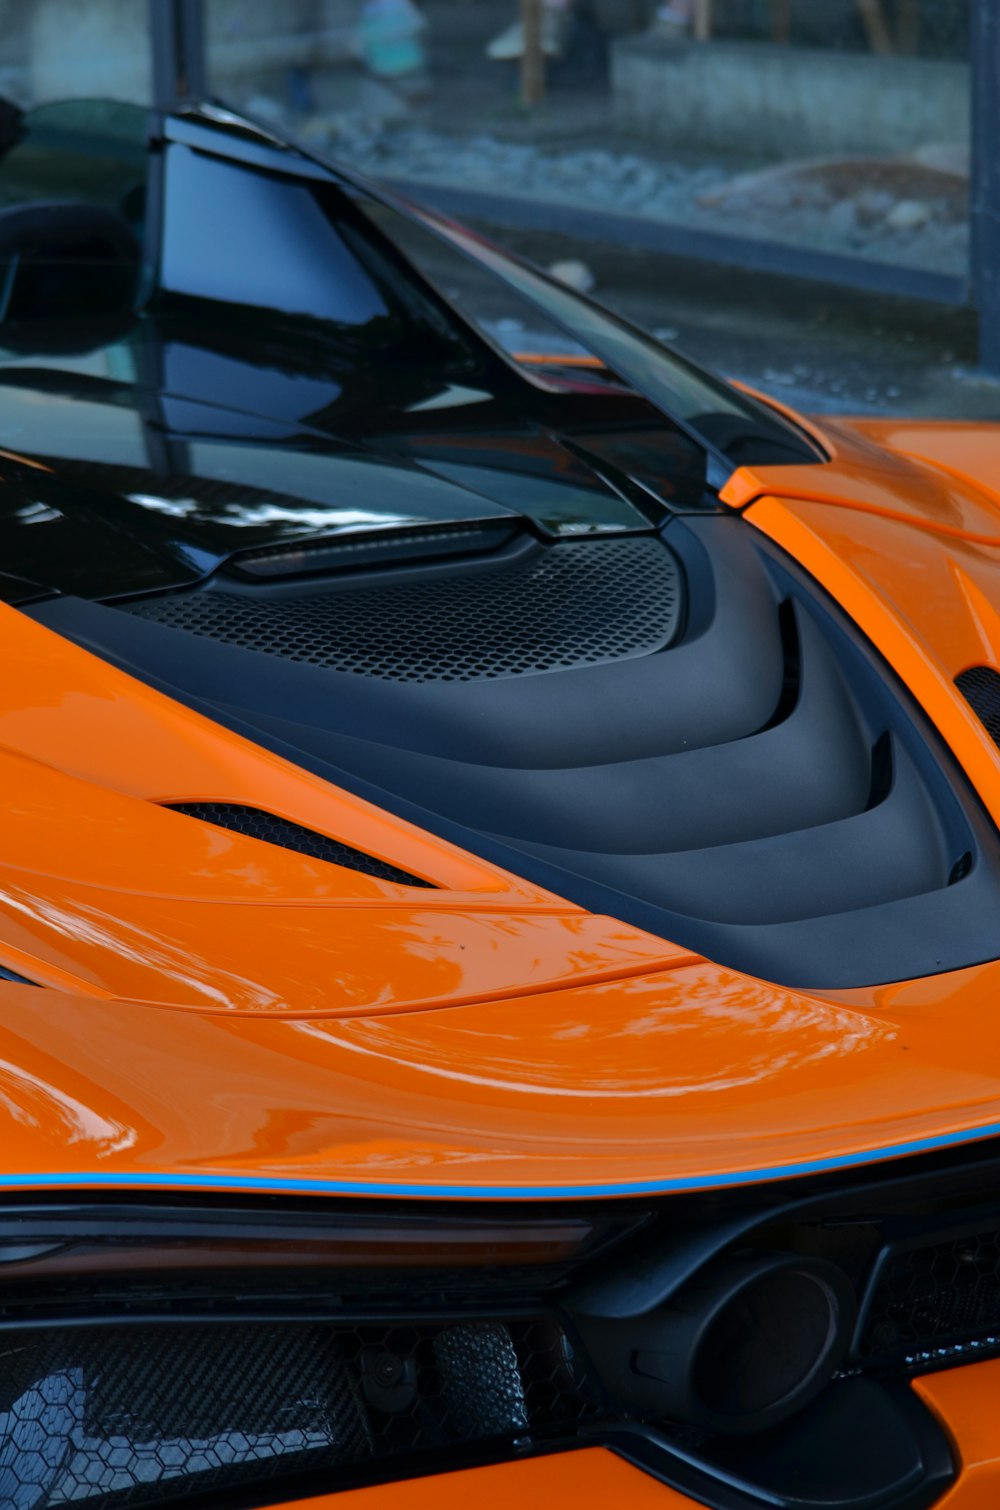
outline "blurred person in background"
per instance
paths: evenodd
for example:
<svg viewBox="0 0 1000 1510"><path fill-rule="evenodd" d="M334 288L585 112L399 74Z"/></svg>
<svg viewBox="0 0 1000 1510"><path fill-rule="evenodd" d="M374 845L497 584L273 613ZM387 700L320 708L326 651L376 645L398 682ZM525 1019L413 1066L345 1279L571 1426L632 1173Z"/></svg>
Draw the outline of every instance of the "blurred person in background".
<svg viewBox="0 0 1000 1510"><path fill-rule="evenodd" d="M412 0L363 0L354 40L354 49L370 72L377 78L390 81L411 79L425 74L427 61L423 35L428 22Z"/></svg>

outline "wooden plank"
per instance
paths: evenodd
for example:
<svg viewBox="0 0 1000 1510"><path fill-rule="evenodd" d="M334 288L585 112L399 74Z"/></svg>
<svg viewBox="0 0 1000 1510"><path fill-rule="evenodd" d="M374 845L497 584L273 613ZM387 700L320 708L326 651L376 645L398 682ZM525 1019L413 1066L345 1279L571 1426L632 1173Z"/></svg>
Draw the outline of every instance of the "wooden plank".
<svg viewBox="0 0 1000 1510"><path fill-rule="evenodd" d="M693 27L694 36L697 41L706 42L711 40L713 32L713 0L694 0Z"/></svg>

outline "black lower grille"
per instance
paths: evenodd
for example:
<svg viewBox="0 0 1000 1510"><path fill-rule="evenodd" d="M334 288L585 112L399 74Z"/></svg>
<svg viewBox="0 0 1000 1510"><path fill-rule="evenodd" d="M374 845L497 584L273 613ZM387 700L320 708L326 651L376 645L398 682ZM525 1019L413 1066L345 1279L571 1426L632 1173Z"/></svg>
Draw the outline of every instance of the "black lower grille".
<svg viewBox="0 0 1000 1510"><path fill-rule="evenodd" d="M252 807L236 804L203 802L165 804L173 811L328 863L332 863L392 883L415 887L433 887L433 883L415 876L376 857L278 816Z"/></svg>
<svg viewBox="0 0 1000 1510"><path fill-rule="evenodd" d="M128 1507L220 1492L250 1480L269 1483L298 1473L378 1465L383 1461L577 1425L593 1409L574 1374L567 1342L556 1324L542 1320L492 1321L468 1320L436 1325L274 1323L146 1324L5 1334L0 1351L0 1503L40 1509L70 1503Z"/></svg>
<svg viewBox="0 0 1000 1510"><path fill-rule="evenodd" d="M428 577L401 572L398 580L378 586L341 585L277 598L221 589L187 591L121 605L135 615L238 647L320 667L403 682L469 681L556 670L633 658L665 648L679 626L681 603L680 573L672 554L658 539L631 538L567 544L523 551L485 570L454 570Z"/></svg>
<svg viewBox="0 0 1000 1510"><path fill-rule="evenodd" d="M980 666L968 669L956 677L956 685L979 718L996 744L1000 747L1000 673L988 667Z"/></svg>
<svg viewBox="0 0 1000 1510"><path fill-rule="evenodd" d="M924 1361L923 1355L974 1345L1000 1348L1000 1228L967 1235L948 1237L922 1246L905 1246L889 1253L878 1274L863 1333L861 1354L867 1361Z"/></svg>

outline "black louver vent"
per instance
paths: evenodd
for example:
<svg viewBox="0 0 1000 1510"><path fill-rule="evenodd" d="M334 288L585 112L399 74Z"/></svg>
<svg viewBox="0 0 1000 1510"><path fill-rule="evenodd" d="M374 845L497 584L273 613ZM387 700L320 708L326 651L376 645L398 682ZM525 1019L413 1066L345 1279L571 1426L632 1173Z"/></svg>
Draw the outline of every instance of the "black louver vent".
<svg viewBox="0 0 1000 1510"><path fill-rule="evenodd" d="M414 887L433 887L433 883L413 875L378 858L273 814L247 806L222 803L177 803L165 805L171 810L219 827L389 882Z"/></svg>
<svg viewBox="0 0 1000 1510"><path fill-rule="evenodd" d="M37 986L38 982L31 980L4 966L0 965L0 981L26 985Z"/></svg>
<svg viewBox="0 0 1000 1510"><path fill-rule="evenodd" d="M32 617L324 778L593 913L615 917L752 976L797 987L838 989L929 975L1000 957L1000 863L991 822L916 709L844 618L790 562L734 516L673 518L666 537L630 536L543 545L523 536L477 560L348 575L299 588L243 587L216 577L204 586L114 607L59 598L31 607ZM234 648L249 629L270 635L268 656ZM337 665L370 674L353 679L325 669ZM200 633L235 637L233 646L199 638ZM292 666L281 654L315 662Z"/></svg>
<svg viewBox="0 0 1000 1510"><path fill-rule="evenodd" d="M988 667L978 665L961 673L955 678L956 685L979 718L996 744L1000 747L1000 673Z"/></svg>
<svg viewBox="0 0 1000 1510"><path fill-rule="evenodd" d="M379 1477L400 1472L394 1460L431 1463L470 1445L574 1426L594 1410L568 1365L564 1339L556 1326L539 1320L461 1321L443 1324L307 1324L284 1320L279 1324L249 1322L88 1327L25 1332L8 1337L7 1364L0 1383L0 1426L20 1448L0 1455L0 1504L43 1510L70 1502L103 1508L186 1502L194 1495L214 1496L251 1484L276 1486L301 1473L364 1471Z"/></svg>
<svg viewBox="0 0 1000 1510"><path fill-rule="evenodd" d="M400 682L462 682L565 669L638 657L666 647L679 627L682 602L680 575L672 553L654 538L631 538L597 543L581 542L536 550L484 571L425 577L367 587L337 588L278 598L221 590L183 592L120 605L138 616L238 647L301 663Z"/></svg>

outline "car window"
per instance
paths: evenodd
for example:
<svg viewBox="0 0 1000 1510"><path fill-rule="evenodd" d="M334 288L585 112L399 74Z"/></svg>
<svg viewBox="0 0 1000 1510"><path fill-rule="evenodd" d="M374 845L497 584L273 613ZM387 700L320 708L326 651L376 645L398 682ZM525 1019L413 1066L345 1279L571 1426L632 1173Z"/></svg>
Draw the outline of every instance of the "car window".
<svg viewBox="0 0 1000 1510"><path fill-rule="evenodd" d="M40 201L72 201L117 210L136 228L143 218L148 166L148 112L140 106L108 100L71 100L43 105L23 113L9 105L0 114L0 207Z"/></svg>

